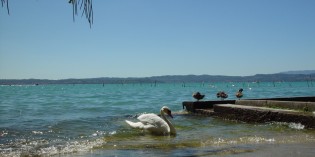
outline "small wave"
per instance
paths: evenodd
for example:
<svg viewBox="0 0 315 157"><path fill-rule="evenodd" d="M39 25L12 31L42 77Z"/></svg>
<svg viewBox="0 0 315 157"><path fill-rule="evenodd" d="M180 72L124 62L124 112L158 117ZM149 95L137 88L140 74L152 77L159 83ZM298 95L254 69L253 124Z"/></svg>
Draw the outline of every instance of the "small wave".
<svg viewBox="0 0 315 157"><path fill-rule="evenodd" d="M117 133L116 131L113 131L108 133L111 135L113 135Z"/></svg>
<svg viewBox="0 0 315 157"><path fill-rule="evenodd" d="M51 155L75 153L76 152L86 152L93 148L94 147L100 146L105 142L101 139L97 139L94 141L87 140L78 142L80 141L67 142L66 145L62 146L60 147L62 148L55 147L57 146L52 146L45 148L40 149L40 154Z"/></svg>
<svg viewBox="0 0 315 157"><path fill-rule="evenodd" d="M273 138L267 138L255 136L253 137L240 138L240 141L246 141L250 143L271 143L275 142L275 139Z"/></svg>
<svg viewBox="0 0 315 157"><path fill-rule="evenodd" d="M82 153L87 152L92 149L96 147L102 146L105 142L101 137L100 139L90 140L79 141L75 141L67 142L63 144L57 144L59 143L53 144L49 144L49 146L45 145L39 147L39 143L34 141L27 144L24 144L19 147L21 148L16 148L12 147L8 148L0 148L0 151L1 155L6 156L35 156L45 156L62 155L74 153Z"/></svg>
<svg viewBox="0 0 315 157"><path fill-rule="evenodd" d="M32 131L33 134L38 134L42 135L44 133L41 131Z"/></svg>
<svg viewBox="0 0 315 157"><path fill-rule="evenodd" d="M272 125L276 124L275 125L288 127L292 129L302 130L305 129L305 125L301 124L302 123L287 122L270 122L272 123L268 123L268 125Z"/></svg>
<svg viewBox="0 0 315 157"><path fill-rule="evenodd" d="M114 135L118 132L114 131L108 132L108 133L104 131L97 131L91 135L95 137L96 136L102 136L107 134L110 135Z"/></svg>
<svg viewBox="0 0 315 157"><path fill-rule="evenodd" d="M277 141L273 138L267 138L256 136L250 136L248 137L241 137L237 139L232 139L216 138L209 140L205 141L207 142L202 142L202 145L206 146L207 145L228 145L245 144L253 144L270 143L274 143Z"/></svg>
<svg viewBox="0 0 315 157"><path fill-rule="evenodd" d="M289 125L289 127L294 129L301 130L305 128L305 126L300 123L289 123L288 127Z"/></svg>

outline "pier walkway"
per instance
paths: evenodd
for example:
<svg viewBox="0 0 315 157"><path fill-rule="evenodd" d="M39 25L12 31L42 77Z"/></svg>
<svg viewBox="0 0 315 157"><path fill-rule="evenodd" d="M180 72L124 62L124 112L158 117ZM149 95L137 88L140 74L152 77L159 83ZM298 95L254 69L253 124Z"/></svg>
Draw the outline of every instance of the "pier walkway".
<svg viewBox="0 0 315 157"><path fill-rule="evenodd" d="M246 122L255 122L259 123L264 122L290 122L299 123L303 125L307 128L315 128L315 97L296 97L292 98L282 98L260 99L234 100L212 101L203 101L187 102L183 102L183 108L190 112L195 114L199 114L209 116L221 117L227 119L238 120Z"/></svg>

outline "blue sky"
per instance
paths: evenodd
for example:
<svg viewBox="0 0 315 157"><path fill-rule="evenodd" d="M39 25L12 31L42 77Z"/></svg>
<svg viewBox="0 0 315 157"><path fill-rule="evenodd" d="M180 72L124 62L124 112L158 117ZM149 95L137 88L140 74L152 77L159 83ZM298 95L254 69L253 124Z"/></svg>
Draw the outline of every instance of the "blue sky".
<svg viewBox="0 0 315 157"><path fill-rule="evenodd" d="M213 75L245 76L259 74L274 73L291 70L315 70L315 0L309 0L154 0L93 0L94 22L91 29L85 17L77 16L74 23L72 19L72 7L67 0L30 0L26 1L10 0L10 16L5 8L0 8L0 79L26 79L30 78L47 79L110 77L141 77L165 75L207 74Z"/></svg>

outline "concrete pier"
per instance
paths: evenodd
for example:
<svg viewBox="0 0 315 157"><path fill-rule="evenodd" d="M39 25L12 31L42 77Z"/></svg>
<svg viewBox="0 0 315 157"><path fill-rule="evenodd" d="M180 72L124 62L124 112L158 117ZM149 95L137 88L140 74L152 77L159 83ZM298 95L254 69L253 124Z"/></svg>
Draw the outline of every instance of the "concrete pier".
<svg viewBox="0 0 315 157"><path fill-rule="evenodd" d="M208 116L212 116L221 117L227 119L238 120L246 122L258 122L256 123L265 122L270 122L274 121L279 122L289 122L300 123L307 128L315 128L315 97L296 97L292 98L281 98L259 99L235 100L211 101L203 101L187 102L183 102L183 108L192 113L204 115Z"/></svg>

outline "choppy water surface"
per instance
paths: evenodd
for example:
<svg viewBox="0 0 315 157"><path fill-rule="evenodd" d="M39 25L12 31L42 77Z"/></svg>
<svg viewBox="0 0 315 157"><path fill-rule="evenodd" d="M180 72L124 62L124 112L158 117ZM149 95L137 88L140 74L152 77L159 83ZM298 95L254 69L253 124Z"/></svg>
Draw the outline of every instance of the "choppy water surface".
<svg viewBox="0 0 315 157"><path fill-rule="evenodd" d="M210 155L225 156L264 156L268 155L285 156L313 156L315 152L315 129L305 129L300 124L278 123L249 124L237 121L233 121L210 117L189 115L182 108L182 101L193 101L192 93L196 91L206 94L205 100L216 100L216 91L223 90L229 94L229 99L235 99L234 94L239 88L244 88L244 98L258 98L304 96L315 96L315 88L312 82L262 82L258 83L208 83L174 84L123 84L99 85L50 85L28 86L0 86L0 150L1 156L49 156L53 155L60 156L206 156ZM136 117L143 113L158 113L163 105L170 106L175 118L171 120L177 130L177 136L154 136L131 128L123 121L127 119L136 122Z"/></svg>

